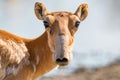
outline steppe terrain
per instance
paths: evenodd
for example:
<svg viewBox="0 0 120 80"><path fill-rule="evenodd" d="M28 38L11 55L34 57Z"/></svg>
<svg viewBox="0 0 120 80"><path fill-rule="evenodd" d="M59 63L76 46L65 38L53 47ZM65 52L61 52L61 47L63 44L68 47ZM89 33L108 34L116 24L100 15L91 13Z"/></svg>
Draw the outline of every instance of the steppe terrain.
<svg viewBox="0 0 120 80"><path fill-rule="evenodd" d="M59 75L54 76L50 77L43 77L39 80L120 80L120 62L119 61L115 63L107 66L105 67L93 69L92 70L90 69L86 69L82 68L78 69L75 71L73 71L75 72L70 75L65 76Z"/></svg>

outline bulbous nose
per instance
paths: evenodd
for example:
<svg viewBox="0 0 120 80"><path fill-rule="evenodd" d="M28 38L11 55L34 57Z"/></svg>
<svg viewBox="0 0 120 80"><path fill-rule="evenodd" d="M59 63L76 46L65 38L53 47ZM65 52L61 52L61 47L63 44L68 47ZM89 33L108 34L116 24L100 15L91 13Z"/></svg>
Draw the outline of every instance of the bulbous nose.
<svg viewBox="0 0 120 80"><path fill-rule="evenodd" d="M69 60L66 58L57 58L56 61L57 64L61 66L64 66L68 64Z"/></svg>

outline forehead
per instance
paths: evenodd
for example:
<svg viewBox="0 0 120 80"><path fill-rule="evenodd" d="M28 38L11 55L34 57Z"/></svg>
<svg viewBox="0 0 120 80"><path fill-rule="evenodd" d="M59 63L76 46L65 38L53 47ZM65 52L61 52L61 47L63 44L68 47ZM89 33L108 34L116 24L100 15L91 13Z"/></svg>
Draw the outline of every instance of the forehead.
<svg viewBox="0 0 120 80"><path fill-rule="evenodd" d="M59 16L62 17L63 16L67 16L74 15L70 12L61 11L57 12L52 12L51 15L53 16L57 16L55 17Z"/></svg>
<svg viewBox="0 0 120 80"><path fill-rule="evenodd" d="M62 19L72 19L73 20L78 19L78 17L72 13L71 12L59 11L57 12L53 12L48 14L49 18L52 18L49 16L53 16L51 17L55 19L53 20L58 20L58 21Z"/></svg>

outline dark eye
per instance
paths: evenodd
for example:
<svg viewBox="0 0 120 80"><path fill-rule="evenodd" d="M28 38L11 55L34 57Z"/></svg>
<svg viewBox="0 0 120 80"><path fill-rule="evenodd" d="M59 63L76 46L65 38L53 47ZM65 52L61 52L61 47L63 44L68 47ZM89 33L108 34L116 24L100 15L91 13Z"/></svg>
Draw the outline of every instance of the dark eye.
<svg viewBox="0 0 120 80"><path fill-rule="evenodd" d="M76 21L75 23L75 27L77 27L77 29L80 23L80 21Z"/></svg>
<svg viewBox="0 0 120 80"><path fill-rule="evenodd" d="M49 22L47 21L43 21L45 28L48 28L49 26Z"/></svg>

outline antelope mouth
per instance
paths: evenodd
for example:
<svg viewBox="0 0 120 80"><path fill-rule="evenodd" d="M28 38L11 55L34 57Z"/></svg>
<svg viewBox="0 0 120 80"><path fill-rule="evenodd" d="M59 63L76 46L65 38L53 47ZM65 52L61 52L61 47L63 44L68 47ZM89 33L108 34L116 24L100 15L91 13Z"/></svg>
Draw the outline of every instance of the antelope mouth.
<svg viewBox="0 0 120 80"><path fill-rule="evenodd" d="M69 64L63 63L58 65L60 66L64 67L62 66L67 66Z"/></svg>

